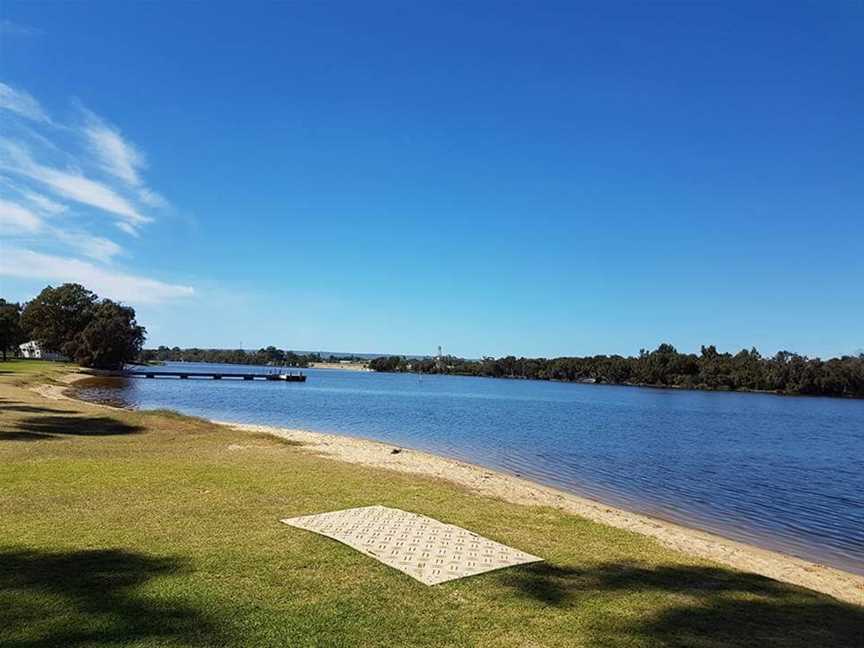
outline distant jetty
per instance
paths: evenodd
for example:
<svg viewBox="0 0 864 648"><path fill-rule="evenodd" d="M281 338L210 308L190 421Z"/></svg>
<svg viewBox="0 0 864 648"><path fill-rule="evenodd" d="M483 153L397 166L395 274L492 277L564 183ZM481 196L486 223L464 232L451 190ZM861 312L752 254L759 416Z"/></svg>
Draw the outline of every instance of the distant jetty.
<svg viewBox="0 0 864 648"><path fill-rule="evenodd" d="M258 380L292 382L306 382L306 375L301 372L296 373L286 372L259 372L255 373L247 372L180 371L154 371L146 369L135 371L124 371L119 374L125 377L133 377L153 379L158 378L177 378L181 379L200 378L219 380L223 379Z"/></svg>

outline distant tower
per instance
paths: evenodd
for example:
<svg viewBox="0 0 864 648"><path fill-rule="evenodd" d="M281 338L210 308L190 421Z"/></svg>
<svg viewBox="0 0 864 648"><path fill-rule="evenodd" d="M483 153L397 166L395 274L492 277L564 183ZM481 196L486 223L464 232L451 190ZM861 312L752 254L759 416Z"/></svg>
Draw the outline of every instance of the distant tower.
<svg viewBox="0 0 864 648"><path fill-rule="evenodd" d="M438 345L438 353L436 359L436 369L439 371L443 371L444 367L442 349L441 345Z"/></svg>

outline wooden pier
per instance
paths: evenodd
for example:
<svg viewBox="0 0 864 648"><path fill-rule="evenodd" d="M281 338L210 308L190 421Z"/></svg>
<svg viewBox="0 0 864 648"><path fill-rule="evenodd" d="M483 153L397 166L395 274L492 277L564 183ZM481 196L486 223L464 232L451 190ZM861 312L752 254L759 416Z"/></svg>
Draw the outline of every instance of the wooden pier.
<svg viewBox="0 0 864 648"><path fill-rule="evenodd" d="M286 382L306 382L306 376L302 373L255 373L233 372L210 372L188 371L154 371L146 370L127 371L122 374L128 377L136 377L153 379L158 378L177 378L181 379L204 378L217 380L226 379L281 381Z"/></svg>

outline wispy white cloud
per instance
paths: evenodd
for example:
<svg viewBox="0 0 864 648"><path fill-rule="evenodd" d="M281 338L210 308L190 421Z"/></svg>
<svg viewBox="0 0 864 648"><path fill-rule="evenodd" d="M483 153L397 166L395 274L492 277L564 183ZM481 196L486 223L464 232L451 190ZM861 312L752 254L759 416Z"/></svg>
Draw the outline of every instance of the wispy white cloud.
<svg viewBox="0 0 864 648"><path fill-rule="evenodd" d="M53 215L61 214L68 209L67 206L52 200L39 193L27 190L22 190L21 195L38 210L42 213Z"/></svg>
<svg viewBox="0 0 864 648"><path fill-rule="evenodd" d="M112 299L135 303L155 303L173 299L192 296L195 292L192 287L167 283L136 275L121 273L84 261L34 252L26 249L8 249L0 258L0 275L25 279L35 279L53 282L76 282L84 285L101 295Z"/></svg>
<svg viewBox="0 0 864 648"><path fill-rule="evenodd" d="M124 137L119 129L93 113L84 108L85 122L83 133L94 156L98 160L103 171L121 180L133 190L138 200L144 205L154 208L162 208L167 206L167 201L157 192L146 186L140 173L147 168L146 158L142 152Z"/></svg>
<svg viewBox="0 0 864 648"><path fill-rule="evenodd" d="M34 97L22 90L0 83L0 118L2 125L0 145L0 232L3 236L0 258L0 276L55 282L80 282L104 296L135 303L163 301L193 295L192 287L163 282L122 270L115 265L118 257L129 257L129 252L103 233L106 219L126 234L139 237L144 226L153 220L152 214L168 202L145 182L146 160L142 152L124 137L119 128L80 106L73 106L75 115L69 123L54 120Z"/></svg>
<svg viewBox="0 0 864 648"><path fill-rule="evenodd" d="M164 197L149 188L144 187L138 190L138 197L141 202L150 207L157 208L163 208L169 205Z"/></svg>
<svg viewBox="0 0 864 648"><path fill-rule="evenodd" d="M50 119L37 100L27 93L23 91L17 90L6 84L0 82L0 108L10 111L28 119L39 122L50 123Z"/></svg>
<svg viewBox="0 0 864 648"><path fill-rule="evenodd" d="M26 177L40 183L58 195L102 210L121 217L132 226L147 223L152 219L141 214L129 201L107 185L90 179L79 173L66 171L40 164L33 160L29 151L19 144L6 140L2 144L2 155L0 155L0 170Z"/></svg>
<svg viewBox="0 0 864 648"><path fill-rule="evenodd" d="M8 233L21 232L33 233L39 231L42 225L42 221L37 214L23 206L6 200L0 199L0 232Z"/></svg>
<svg viewBox="0 0 864 648"><path fill-rule="evenodd" d="M132 225L128 223L120 221L115 223L116 227L127 234L136 237L140 236L138 230Z"/></svg>
<svg viewBox="0 0 864 648"><path fill-rule="evenodd" d="M140 214L131 203L107 186L78 174L70 173L40 165L35 165L29 169L29 176L43 183L58 194L81 203L92 206L125 218L128 223L132 225L148 223L153 219Z"/></svg>
<svg viewBox="0 0 864 648"><path fill-rule="evenodd" d="M47 225L45 229L48 235L64 243L86 257L103 262L107 262L123 252L123 248L115 242L105 238L78 231L70 231Z"/></svg>
<svg viewBox="0 0 864 648"><path fill-rule="evenodd" d="M131 186L140 186L142 182L138 170L146 167L146 161L142 153L133 145L125 140L117 128L109 124L90 111L85 111L86 121L83 132L97 158L106 172L119 178Z"/></svg>
<svg viewBox="0 0 864 648"><path fill-rule="evenodd" d="M122 247L111 240L76 229L66 229L48 223L32 209L25 205L0 198L0 233L7 237L34 241L44 246L59 243L89 258L103 262L108 262L123 252Z"/></svg>
<svg viewBox="0 0 864 648"><path fill-rule="evenodd" d="M130 231L152 220L144 211L166 207L167 201L144 182L142 175L147 166L144 154L121 134L120 129L83 107L77 107L78 123L68 126L54 123L37 100L25 91L0 83L0 110L7 111L19 119L4 122L12 128L4 129L5 136L0 142L0 171L33 180L57 196L99 209L119 217L128 224L122 229ZM71 135L80 150L74 154L56 143ZM102 173L105 177L97 178L82 170L82 166ZM48 163L39 158L49 157Z"/></svg>

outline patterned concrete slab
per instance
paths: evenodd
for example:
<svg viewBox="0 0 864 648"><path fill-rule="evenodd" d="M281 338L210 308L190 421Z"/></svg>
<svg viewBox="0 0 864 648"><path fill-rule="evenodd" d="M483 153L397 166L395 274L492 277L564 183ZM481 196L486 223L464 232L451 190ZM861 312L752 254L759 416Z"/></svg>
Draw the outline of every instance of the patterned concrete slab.
<svg viewBox="0 0 864 648"><path fill-rule="evenodd" d="M345 544L360 552L409 575L428 586L506 567L540 561L540 558L482 537L465 529L421 515L382 506L370 506L280 520L285 524L329 537Z"/></svg>

